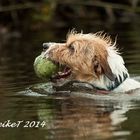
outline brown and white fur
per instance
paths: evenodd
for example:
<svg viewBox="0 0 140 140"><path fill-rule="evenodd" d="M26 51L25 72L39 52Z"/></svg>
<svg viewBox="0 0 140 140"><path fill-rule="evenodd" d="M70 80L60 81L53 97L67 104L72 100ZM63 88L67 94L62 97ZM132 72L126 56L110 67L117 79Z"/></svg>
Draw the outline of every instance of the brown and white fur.
<svg viewBox="0 0 140 140"><path fill-rule="evenodd" d="M140 83L130 78L129 77L128 71L125 66L123 58L120 55L117 48L116 47L116 40L114 44L110 38L110 37L105 34L103 34L100 32L94 34L90 33L89 34L77 33L72 31L68 35L67 39L65 43L44 43L43 46L47 47L43 53L44 57L48 57L52 60L61 64L65 65L71 69L71 73L68 78L75 80L91 83L95 88L109 91L120 92L126 92L135 89L140 88Z"/></svg>

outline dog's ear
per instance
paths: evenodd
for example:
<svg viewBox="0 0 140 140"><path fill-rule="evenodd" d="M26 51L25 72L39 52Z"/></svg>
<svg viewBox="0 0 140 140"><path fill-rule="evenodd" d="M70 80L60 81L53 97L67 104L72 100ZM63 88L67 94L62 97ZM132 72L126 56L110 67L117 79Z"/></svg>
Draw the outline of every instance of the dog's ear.
<svg viewBox="0 0 140 140"><path fill-rule="evenodd" d="M111 70L109 65L106 59L104 58L98 58L96 55L93 61L93 64L94 70L97 75L99 75L103 73L112 81L115 81L116 76L112 73L112 70Z"/></svg>

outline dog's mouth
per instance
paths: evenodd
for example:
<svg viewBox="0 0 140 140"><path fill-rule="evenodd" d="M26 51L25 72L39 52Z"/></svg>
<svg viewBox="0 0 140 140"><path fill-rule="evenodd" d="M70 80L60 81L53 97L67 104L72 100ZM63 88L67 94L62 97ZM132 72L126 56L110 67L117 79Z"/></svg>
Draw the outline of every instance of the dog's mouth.
<svg viewBox="0 0 140 140"><path fill-rule="evenodd" d="M59 69L57 73L53 75L52 74L51 80L55 82L59 80L66 79L70 77L72 72L71 68L66 65L61 64L58 62L53 62L58 65Z"/></svg>

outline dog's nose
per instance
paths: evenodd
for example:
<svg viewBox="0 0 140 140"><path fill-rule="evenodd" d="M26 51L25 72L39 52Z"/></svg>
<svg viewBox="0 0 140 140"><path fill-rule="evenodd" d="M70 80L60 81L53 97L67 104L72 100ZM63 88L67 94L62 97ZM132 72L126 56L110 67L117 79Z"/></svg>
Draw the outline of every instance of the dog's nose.
<svg viewBox="0 0 140 140"><path fill-rule="evenodd" d="M43 49L46 50L50 47L50 43L43 43Z"/></svg>

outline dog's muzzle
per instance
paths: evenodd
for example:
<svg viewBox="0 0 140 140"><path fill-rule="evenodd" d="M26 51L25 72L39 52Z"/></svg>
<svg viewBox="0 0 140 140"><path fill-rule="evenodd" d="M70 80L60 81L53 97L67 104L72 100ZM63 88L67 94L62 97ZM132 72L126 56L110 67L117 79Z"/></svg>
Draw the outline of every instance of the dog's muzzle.
<svg viewBox="0 0 140 140"><path fill-rule="evenodd" d="M49 56L50 50L51 50L59 43L50 42L48 43L43 43L42 47L43 45L43 53L42 53L44 58L48 58Z"/></svg>
<svg viewBox="0 0 140 140"><path fill-rule="evenodd" d="M50 42L48 43L43 43L43 49L45 50L49 49L49 48L57 45L59 43Z"/></svg>

